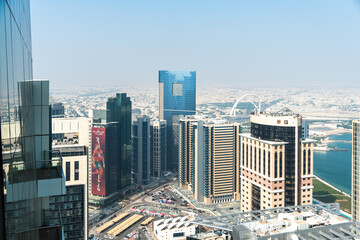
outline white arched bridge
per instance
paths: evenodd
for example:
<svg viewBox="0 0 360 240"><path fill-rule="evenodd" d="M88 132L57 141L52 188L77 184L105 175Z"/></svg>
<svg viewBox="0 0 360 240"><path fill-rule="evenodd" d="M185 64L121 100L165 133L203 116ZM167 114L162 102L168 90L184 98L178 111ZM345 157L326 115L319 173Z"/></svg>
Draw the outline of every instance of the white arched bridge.
<svg viewBox="0 0 360 240"><path fill-rule="evenodd" d="M259 113L261 112L261 98L258 96L254 94L247 94L243 96L236 101L231 110L230 115L230 116L235 117L236 117L236 111L235 111L237 106L240 101L249 96L253 96L257 98L258 98L258 106L252 101L250 99L249 103L250 102L254 105L255 109L256 112Z"/></svg>

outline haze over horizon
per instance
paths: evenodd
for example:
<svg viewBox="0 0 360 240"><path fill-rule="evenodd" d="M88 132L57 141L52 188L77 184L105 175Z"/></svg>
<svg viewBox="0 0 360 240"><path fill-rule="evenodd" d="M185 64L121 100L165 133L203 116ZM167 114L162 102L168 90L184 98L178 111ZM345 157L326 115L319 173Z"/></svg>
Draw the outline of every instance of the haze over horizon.
<svg viewBox="0 0 360 240"><path fill-rule="evenodd" d="M234 1L221 2L217 1L118 1L112 0L100 5L98 1L55 1L31 0L33 58L34 62L34 78L43 78L50 79L51 85L56 88L91 86L158 87L158 70L197 70L197 86L249 88L254 87L360 87L360 11L359 2L354 0L337 1L333 0L301 1L274 0Z"/></svg>

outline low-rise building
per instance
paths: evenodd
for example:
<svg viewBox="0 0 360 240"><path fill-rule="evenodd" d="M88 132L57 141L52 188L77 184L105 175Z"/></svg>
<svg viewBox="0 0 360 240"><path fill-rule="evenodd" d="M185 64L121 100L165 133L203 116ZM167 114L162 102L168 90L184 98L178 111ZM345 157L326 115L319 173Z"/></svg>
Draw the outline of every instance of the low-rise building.
<svg viewBox="0 0 360 240"><path fill-rule="evenodd" d="M187 238L185 237L195 234L196 230L196 225L190 222L191 219L188 217L176 217L178 218L173 218L155 221L154 224L154 232L158 240L162 240L175 239L182 240Z"/></svg>

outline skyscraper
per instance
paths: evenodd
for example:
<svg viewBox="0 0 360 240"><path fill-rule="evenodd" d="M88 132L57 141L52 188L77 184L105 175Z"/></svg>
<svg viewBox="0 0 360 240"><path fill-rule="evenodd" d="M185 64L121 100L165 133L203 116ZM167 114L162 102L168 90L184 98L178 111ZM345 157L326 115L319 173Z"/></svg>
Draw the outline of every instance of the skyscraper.
<svg viewBox="0 0 360 240"><path fill-rule="evenodd" d="M118 177L116 178L118 191L119 190L131 185L131 160L132 156L131 135L131 124L132 104L130 98L126 96L126 93L119 93L114 97L108 98L107 105L107 123L116 123L118 130L117 143L118 145L114 148L118 148L120 158L117 167Z"/></svg>
<svg viewBox="0 0 360 240"><path fill-rule="evenodd" d="M360 120L354 120L353 123L352 149L352 195L351 193L352 199L352 220L357 222L360 221Z"/></svg>
<svg viewBox="0 0 360 240"><path fill-rule="evenodd" d="M192 191L196 200L207 204L214 203L223 203L239 199L239 172L240 168L237 156L238 149L240 128L239 124L227 122L226 120L212 119L196 116L188 116L180 120L180 125L179 182L179 186L184 189L188 189Z"/></svg>
<svg viewBox="0 0 360 240"><path fill-rule="evenodd" d="M166 169L167 159L167 137L166 133L167 129L167 125L165 120L156 120L152 122L151 127L151 172L152 176L157 177L162 177L167 168Z"/></svg>
<svg viewBox="0 0 360 240"><path fill-rule="evenodd" d="M6 0L0 0L0 65L1 143L2 163L4 176L1 180L6 182L6 190L1 186L1 199L6 199L4 212L4 206L0 209L2 216L0 229L1 239L62 239L64 230L57 210L52 209L50 202L53 196L65 195L65 180L63 176L61 157L54 157L50 149L51 145L50 136L49 81L34 81L32 74L32 60L29 0L10 1ZM4 230L4 214L5 218L6 234Z"/></svg>
<svg viewBox="0 0 360 240"><path fill-rule="evenodd" d="M196 71L159 71L159 116L160 120L166 120L168 129L167 131L168 149L168 157L167 155L168 162L167 167L171 170L178 170L178 131L179 115L194 115L196 112Z"/></svg>
<svg viewBox="0 0 360 240"><path fill-rule="evenodd" d="M135 184L146 185L150 183L150 155L151 151L150 150L151 146L150 133L150 118L146 116L137 117L132 126L132 132L133 130L132 139L133 153L132 166L133 180Z"/></svg>
<svg viewBox="0 0 360 240"><path fill-rule="evenodd" d="M250 211L278 207L312 204L313 152L313 141L308 139L302 140L302 117L293 113L287 108L275 113L255 113L250 116L251 128L251 133L247 133L241 134L241 149L240 153L241 173L241 211Z"/></svg>

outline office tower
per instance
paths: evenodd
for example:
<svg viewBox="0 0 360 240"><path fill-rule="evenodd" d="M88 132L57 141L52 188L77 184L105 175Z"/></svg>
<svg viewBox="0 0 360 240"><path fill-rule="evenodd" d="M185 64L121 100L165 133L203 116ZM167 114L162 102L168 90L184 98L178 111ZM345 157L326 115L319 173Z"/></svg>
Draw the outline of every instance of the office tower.
<svg viewBox="0 0 360 240"><path fill-rule="evenodd" d="M150 136L150 118L146 116L136 118L132 125L132 144L133 154L132 165L133 183L141 185L146 185L150 183L150 147L151 149L150 141L151 143Z"/></svg>
<svg viewBox="0 0 360 240"><path fill-rule="evenodd" d="M64 226L65 239L87 239L88 215L88 151L91 126L91 119L81 117L83 118L52 118L52 149L61 153L63 161L62 165L64 174L65 175L66 195L52 197L52 206L57 209L63 209L61 215Z"/></svg>
<svg viewBox="0 0 360 240"><path fill-rule="evenodd" d="M54 118L64 118L65 116L65 109L62 103L52 103L51 106L51 117Z"/></svg>
<svg viewBox="0 0 360 240"><path fill-rule="evenodd" d="M166 120L167 124L167 138L168 142L167 149L168 147L167 165L168 169L178 171L178 149L179 145L178 141L179 137L178 135L179 129L179 115L194 115L196 112L196 71L159 71L159 120Z"/></svg>
<svg viewBox="0 0 360 240"><path fill-rule="evenodd" d="M167 127L166 120L156 120L152 122L151 127L151 170L152 176L157 177L162 177L164 174L167 168L166 166L167 162L167 133L166 135Z"/></svg>
<svg viewBox="0 0 360 240"><path fill-rule="evenodd" d="M188 116L180 120L180 132L179 173L179 186L184 189L190 189L193 193L196 200L207 204L214 203L222 203L232 201L239 199L239 163L237 159L238 143L240 131L240 126L236 123L230 123L225 120L213 119L209 119L202 117Z"/></svg>
<svg viewBox="0 0 360 240"><path fill-rule="evenodd" d="M117 189L120 190L126 187L131 185L131 160L132 156L131 137L131 124L132 104L130 98L126 96L126 93L122 93L120 94L116 94L116 97L108 98L107 105L107 123L116 123L119 133L116 137L117 144L115 148L117 149L119 158L119 163L117 166L118 176L116 180L117 182Z"/></svg>
<svg viewBox="0 0 360 240"><path fill-rule="evenodd" d="M254 113L250 115L251 129L251 133L247 133L241 134L241 149L240 153L241 173L241 211L248 211L271 208L311 204L312 200L313 156L313 141L309 140L302 140L301 129L302 131L302 117L293 113L287 108L275 113Z"/></svg>
<svg viewBox="0 0 360 240"><path fill-rule="evenodd" d="M352 145L352 192L351 194L352 198L352 220L355 221L359 222L360 220L360 120L354 120L353 123Z"/></svg>

